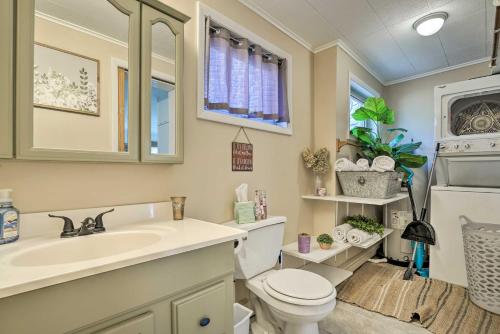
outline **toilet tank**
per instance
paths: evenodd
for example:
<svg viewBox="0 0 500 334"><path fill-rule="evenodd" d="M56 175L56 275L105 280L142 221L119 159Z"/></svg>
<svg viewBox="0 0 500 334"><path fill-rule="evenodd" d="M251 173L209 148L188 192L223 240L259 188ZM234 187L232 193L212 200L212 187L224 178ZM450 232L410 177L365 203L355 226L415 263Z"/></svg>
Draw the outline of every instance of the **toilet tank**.
<svg viewBox="0 0 500 334"><path fill-rule="evenodd" d="M237 224L234 222L227 223L227 225L236 228L243 229L248 231L248 237L244 240L239 240L240 243L235 250L235 279L248 279L273 268L276 264L282 247L284 235L284 229L286 217L279 217L273 217L253 223L245 224Z"/></svg>

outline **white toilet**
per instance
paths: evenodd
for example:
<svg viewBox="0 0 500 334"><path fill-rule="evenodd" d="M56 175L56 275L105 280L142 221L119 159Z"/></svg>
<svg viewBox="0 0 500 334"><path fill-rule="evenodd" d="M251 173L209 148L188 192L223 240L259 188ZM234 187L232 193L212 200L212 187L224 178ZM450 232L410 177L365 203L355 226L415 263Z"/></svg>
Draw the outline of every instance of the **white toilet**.
<svg viewBox="0 0 500 334"><path fill-rule="evenodd" d="M336 290L328 280L314 273L298 269L290 269L274 270L282 246L286 217L274 217L251 224L242 224L228 223L233 227L248 230L248 238L240 241L235 250L235 279L246 279L246 287L269 307L274 316L285 323L285 334L319 334L318 322L327 316L336 306Z"/></svg>

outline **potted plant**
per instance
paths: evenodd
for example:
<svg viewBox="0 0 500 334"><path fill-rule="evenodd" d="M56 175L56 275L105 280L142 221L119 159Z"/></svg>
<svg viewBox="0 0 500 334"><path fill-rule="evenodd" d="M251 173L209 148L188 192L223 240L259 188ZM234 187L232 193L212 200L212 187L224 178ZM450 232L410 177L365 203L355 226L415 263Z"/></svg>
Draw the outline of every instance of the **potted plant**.
<svg viewBox="0 0 500 334"><path fill-rule="evenodd" d="M352 216L345 217L345 223L350 224L352 227L366 232L372 234L376 233L382 236L384 232L384 226L373 219L362 215L356 215Z"/></svg>
<svg viewBox="0 0 500 334"><path fill-rule="evenodd" d="M405 179L410 181L414 174L411 168L421 168L427 161L427 157L423 155L419 155L412 153L421 146L422 142L413 142L401 144L408 129L400 128L387 128L387 126L393 125L395 121L395 112L387 106L383 98L368 97L363 106L357 109L352 116L356 121L369 121L373 122L374 127L355 127L351 130L351 134L357 139L358 145L361 149L361 156L372 162L375 157L384 155L394 159L396 171L405 173Z"/></svg>
<svg viewBox="0 0 500 334"><path fill-rule="evenodd" d="M327 174L330 169L329 152L326 148L322 148L315 152L313 152L308 148L302 152L302 157L306 168L311 169L315 176L315 195L326 196L326 188L323 187L322 182L321 176Z"/></svg>
<svg viewBox="0 0 500 334"><path fill-rule="evenodd" d="M330 235L325 233L318 236L317 239L316 239L321 249L327 250L325 249L330 249L333 243L333 239Z"/></svg>

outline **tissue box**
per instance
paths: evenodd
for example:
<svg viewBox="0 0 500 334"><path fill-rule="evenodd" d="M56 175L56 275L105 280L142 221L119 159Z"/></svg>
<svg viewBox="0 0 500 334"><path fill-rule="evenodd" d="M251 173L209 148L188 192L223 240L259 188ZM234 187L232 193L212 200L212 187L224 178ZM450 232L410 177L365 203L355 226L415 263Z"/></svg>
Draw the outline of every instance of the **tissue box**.
<svg viewBox="0 0 500 334"><path fill-rule="evenodd" d="M241 224L254 223L255 219L254 202L250 201L246 202L236 202L234 208L234 216L237 224Z"/></svg>

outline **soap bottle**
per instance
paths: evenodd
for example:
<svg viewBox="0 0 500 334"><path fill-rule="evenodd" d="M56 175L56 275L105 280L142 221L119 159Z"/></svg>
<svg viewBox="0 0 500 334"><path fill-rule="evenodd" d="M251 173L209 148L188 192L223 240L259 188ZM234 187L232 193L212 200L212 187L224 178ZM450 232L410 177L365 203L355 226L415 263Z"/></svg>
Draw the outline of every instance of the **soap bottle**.
<svg viewBox="0 0 500 334"><path fill-rule="evenodd" d="M0 189L0 244L4 244L16 241L19 237L19 211L13 207L11 195L12 193L12 189Z"/></svg>

